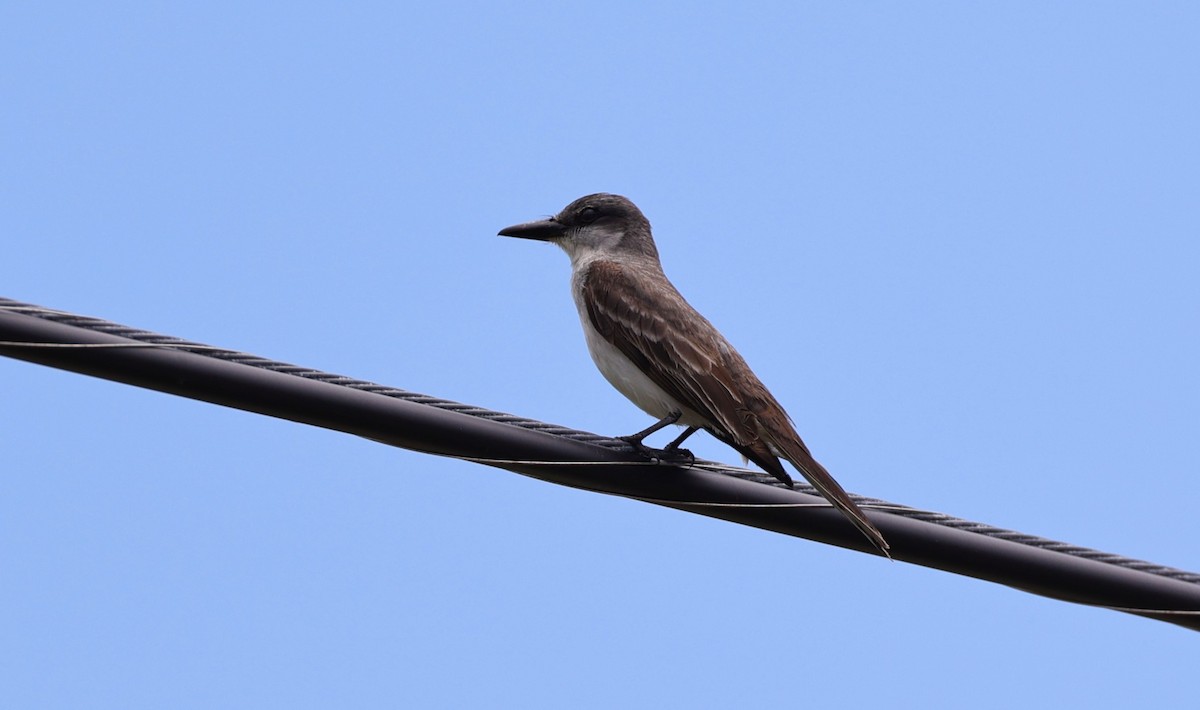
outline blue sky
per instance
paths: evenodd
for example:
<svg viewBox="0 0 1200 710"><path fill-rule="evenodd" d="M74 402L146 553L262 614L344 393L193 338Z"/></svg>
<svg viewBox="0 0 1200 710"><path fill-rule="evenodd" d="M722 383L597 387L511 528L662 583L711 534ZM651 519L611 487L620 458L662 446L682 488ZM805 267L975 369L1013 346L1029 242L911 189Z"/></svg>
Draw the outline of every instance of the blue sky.
<svg viewBox="0 0 1200 710"><path fill-rule="evenodd" d="M1191 3L615 4L474 5L11 4L0 10L0 272L6 296L598 432L626 434L650 423L592 368L567 291L568 261L552 247L495 237L498 228L555 212L578 195L604 190L629 195L651 218L668 275L735 344L792 414L813 451L851 491L1199 571L1200 272L1200 12ZM0 705L7 707L715 707L846 702L906 707L1167 706L1194 687L1197 636L1180 628L655 507L556 487L491 469L0 358L0 483ZM737 463L736 453L697 435L697 455Z"/></svg>

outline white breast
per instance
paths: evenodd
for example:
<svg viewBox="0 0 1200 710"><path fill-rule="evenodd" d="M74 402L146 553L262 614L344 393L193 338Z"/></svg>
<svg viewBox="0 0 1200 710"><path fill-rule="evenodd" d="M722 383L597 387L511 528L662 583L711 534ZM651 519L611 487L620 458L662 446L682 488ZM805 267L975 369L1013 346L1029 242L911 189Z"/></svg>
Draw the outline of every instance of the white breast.
<svg viewBox="0 0 1200 710"><path fill-rule="evenodd" d="M675 411L684 413L678 423L689 426L704 426L706 421L685 407L656 384L617 348L600 335L593 326L582 298L582 278L586 271L587 263L579 263L574 270L572 281L572 295L577 307L587 346L594 363L609 383L642 410L654 417L660 419Z"/></svg>

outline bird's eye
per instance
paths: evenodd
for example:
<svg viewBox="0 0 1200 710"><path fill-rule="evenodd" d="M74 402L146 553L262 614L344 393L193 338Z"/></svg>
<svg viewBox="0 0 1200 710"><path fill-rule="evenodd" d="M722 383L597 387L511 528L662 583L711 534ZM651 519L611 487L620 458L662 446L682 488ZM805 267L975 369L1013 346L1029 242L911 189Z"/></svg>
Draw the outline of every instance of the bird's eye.
<svg viewBox="0 0 1200 710"><path fill-rule="evenodd" d="M588 206L579 211L578 218L578 222L584 225L592 224L598 217L599 215L597 208L590 206Z"/></svg>

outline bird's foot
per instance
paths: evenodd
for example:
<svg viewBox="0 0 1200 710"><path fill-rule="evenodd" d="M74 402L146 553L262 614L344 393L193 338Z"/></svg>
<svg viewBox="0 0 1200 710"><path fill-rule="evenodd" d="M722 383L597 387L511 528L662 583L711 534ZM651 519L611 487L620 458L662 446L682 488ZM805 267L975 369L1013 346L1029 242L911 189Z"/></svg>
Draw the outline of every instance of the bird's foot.
<svg viewBox="0 0 1200 710"><path fill-rule="evenodd" d="M687 466L692 466L695 462L695 458L693 454L690 450L681 448L677 446L669 446L661 450L659 458L665 462L683 464Z"/></svg>
<svg viewBox="0 0 1200 710"><path fill-rule="evenodd" d="M695 457L690 450L680 448L676 445L669 445L665 448L659 449L646 446L642 441L642 437L637 435L621 436L615 438L629 444L634 452L654 461L668 463L685 463L690 466L695 461Z"/></svg>

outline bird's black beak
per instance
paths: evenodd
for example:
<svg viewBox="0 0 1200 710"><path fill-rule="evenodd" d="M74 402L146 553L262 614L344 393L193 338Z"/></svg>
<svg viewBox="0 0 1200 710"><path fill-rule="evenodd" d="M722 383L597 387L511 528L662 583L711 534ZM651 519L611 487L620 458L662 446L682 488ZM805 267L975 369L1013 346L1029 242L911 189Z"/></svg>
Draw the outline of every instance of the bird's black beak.
<svg viewBox="0 0 1200 710"><path fill-rule="evenodd" d="M566 230L565 226L550 217L549 219L524 223L507 227L501 230L497 235L545 241L553 240L564 236Z"/></svg>

